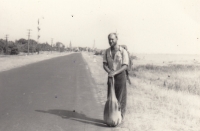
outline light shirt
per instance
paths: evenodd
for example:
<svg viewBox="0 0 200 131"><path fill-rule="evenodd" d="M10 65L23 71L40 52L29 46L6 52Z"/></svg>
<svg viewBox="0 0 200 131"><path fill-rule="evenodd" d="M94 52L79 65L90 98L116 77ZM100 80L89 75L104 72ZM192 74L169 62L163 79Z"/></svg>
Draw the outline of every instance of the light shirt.
<svg viewBox="0 0 200 131"><path fill-rule="evenodd" d="M113 60L111 49L111 47L106 50L103 56L103 62L107 63L108 65L108 67L109 69L114 71L119 69L123 66L121 65L127 65L128 67L129 63L129 59L128 54L126 50L120 46L118 46L118 50L115 55Z"/></svg>

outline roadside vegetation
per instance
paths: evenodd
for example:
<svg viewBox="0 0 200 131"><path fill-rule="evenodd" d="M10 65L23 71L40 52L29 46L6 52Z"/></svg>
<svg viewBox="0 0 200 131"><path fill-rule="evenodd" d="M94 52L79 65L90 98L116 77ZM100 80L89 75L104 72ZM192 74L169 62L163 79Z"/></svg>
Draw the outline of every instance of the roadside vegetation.
<svg viewBox="0 0 200 131"><path fill-rule="evenodd" d="M146 64L147 65L140 65L133 67L133 71L131 72L130 73L131 76L139 78L149 82L150 84L158 86L161 88L167 89L174 90L178 92L184 92L189 93L200 96L200 65L183 65L179 64L175 65L168 65L162 66Z"/></svg>
<svg viewBox="0 0 200 131"><path fill-rule="evenodd" d="M47 51L41 51L39 55L37 54L25 55L27 54L14 55L10 56L12 55L1 55L0 58L0 72L9 70L15 68L21 67L29 64L41 61L53 58L66 55L70 54L70 52L62 53L61 53L54 51L52 53Z"/></svg>
<svg viewBox="0 0 200 131"><path fill-rule="evenodd" d="M122 125L112 130L129 131L199 131L200 129L200 74L200 70L199 60L192 61L192 62L185 59L184 62L177 62L174 60L168 59L163 62L164 57L158 61L154 60L144 59L141 56L134 55L138 57L134 57L132 70L130 73L131 77L132 85L128 85L128 97L127 110L126 121ZM91 73L96 83L96 90L100 103L104 106L106 100L107 86L106 84L107 80L107 75L102 67L102 56L95 56L90 54L82 53L87 63L90 68Z"/></svg>
<svg viewBox="0 0 200 131"><path fill-rule="evenodd" d="M30 39L29 41L23 38L20 39L15 41L16 42L11 41L7 41L2 39L0 39L0 54L11 55L17 55L21 52L26 53L28 53L28 49L29 51L29 53L38 53L41 51L56 51L63 52L65 48L64 44L63 44L60 42L56 42L56 44L52 45L50 45L50 44L46 42L47 43L38 43L34 40Z"/></svg>

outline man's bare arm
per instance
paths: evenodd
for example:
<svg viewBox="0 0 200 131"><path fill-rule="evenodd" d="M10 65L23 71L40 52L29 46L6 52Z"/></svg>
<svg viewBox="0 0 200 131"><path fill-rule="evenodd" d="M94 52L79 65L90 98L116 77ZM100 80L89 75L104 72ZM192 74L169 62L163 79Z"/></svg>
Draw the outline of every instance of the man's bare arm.
<svg viewBox="0 0 200 131"><path fill-rule="evenodd" d="M108 64L104 62L103 63L103 67L105 71L109 74L111 71L108 67Z"/></svg>
<svg viewBox="0 0 200 131"><path fill-rule="evenodd" d="M115 71L111 71L108 76L112 77L118 74L127 69L128 66L127 65L123 65L121 68Z"/></svg>
<svg viewBox="0 0 200 131"><path fill-rule="evenodd" d="M128 68L128 66L127 65L123 65L121 68L115 71L115 75L120 73Z"/></svg>

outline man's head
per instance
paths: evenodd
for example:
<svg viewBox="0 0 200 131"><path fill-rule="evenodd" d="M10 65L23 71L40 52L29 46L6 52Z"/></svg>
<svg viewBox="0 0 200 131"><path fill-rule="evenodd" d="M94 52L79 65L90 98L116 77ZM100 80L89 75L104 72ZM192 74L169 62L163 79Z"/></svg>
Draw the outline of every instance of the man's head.
<svg viewBox="0 0 200 131"><path fill-rule="evenodd" d="M118 38L116 33L110 33L108 36L108 40L111 47L114 47L117 43Z"/></svg>

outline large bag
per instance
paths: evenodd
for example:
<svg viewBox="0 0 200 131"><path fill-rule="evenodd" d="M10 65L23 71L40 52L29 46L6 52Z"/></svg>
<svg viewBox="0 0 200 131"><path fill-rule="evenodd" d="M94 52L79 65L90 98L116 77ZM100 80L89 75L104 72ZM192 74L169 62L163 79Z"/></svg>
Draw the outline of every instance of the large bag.
<svg viewBox="0 0 200 131"><path fill-rule="evenodd" d="M117 99L115 94L114 81L114 77L112 77L112 81L110 89L109 87L110 93L107 100L105 104L104 113L104 120L108 126L110 126L114 127L121 123L122 119L121 113L121 109L120 104Z"/></svg>

